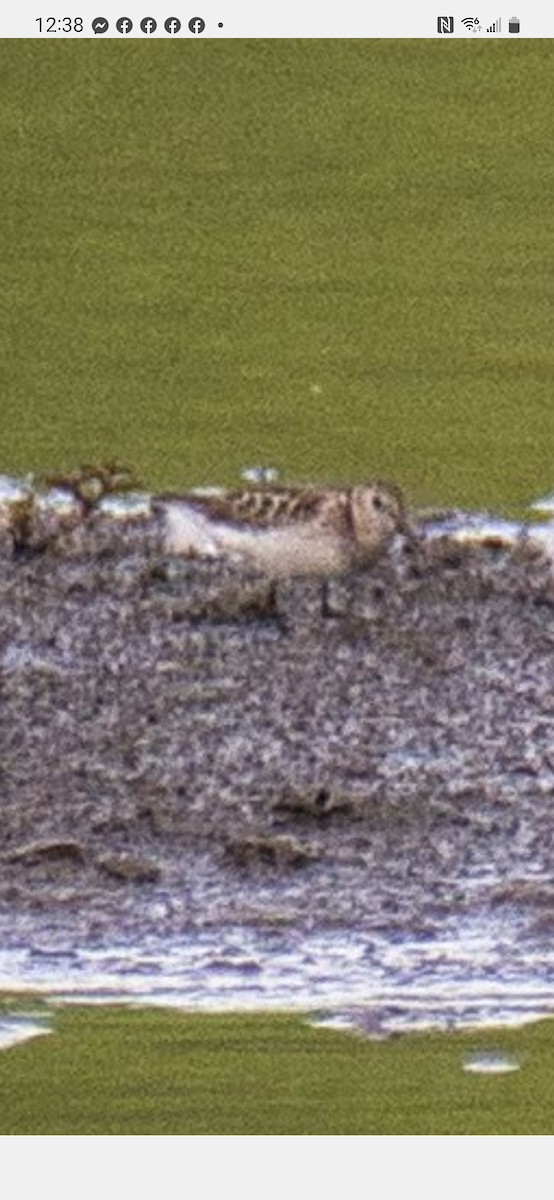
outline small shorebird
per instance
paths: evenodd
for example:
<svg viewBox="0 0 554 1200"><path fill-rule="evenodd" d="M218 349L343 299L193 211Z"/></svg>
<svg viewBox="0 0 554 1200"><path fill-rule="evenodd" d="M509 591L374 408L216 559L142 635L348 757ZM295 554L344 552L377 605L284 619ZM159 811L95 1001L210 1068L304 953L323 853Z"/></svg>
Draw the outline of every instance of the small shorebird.
<svg viewBox="0 0 554 1200"><path fill-rule="evenodd" d="M322 580L322 615L331 615L328 600L328 580L373 562L380 555L397 532L407 532L406 514L401 492L395 485L376 482L349 488L308 488L277 486L260 486L220 493L196 491L187 495L161 497L165 512L165 548L167 553L199 557L223 557L251 568L269 579L271 602L275 608L277 580L281 578L318 577Z"/></svg>

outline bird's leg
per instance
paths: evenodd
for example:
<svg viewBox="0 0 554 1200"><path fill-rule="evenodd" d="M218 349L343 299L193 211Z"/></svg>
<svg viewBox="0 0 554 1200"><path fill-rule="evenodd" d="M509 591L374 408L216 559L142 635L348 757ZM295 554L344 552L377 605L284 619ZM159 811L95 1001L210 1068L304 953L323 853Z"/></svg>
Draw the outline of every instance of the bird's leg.
<svg viewBox="0 0 554 1200"><path fill-rule="evenodd" d="M324 579L321 583L321 589L320 593L321 599L321 616L325 619L334 618L338 615L336 611L332 606L330 602L330 582L328 579Z"/></svg>
<svg viewBox="0 0 554 1200"><path fill-rule="evenodd" d="M265 616L274 622L282 632L288 632L288 622L286 617L278 604L278 584L277 579L271 579L268 586L265 605Z"/></svg>
<svg viewBox="0 0 554 1200"><path fill-rule="evenodd" d="M279 616L278 597L278 586L276 578L269 581L266 599L266 608L268 616Z"/></svg>

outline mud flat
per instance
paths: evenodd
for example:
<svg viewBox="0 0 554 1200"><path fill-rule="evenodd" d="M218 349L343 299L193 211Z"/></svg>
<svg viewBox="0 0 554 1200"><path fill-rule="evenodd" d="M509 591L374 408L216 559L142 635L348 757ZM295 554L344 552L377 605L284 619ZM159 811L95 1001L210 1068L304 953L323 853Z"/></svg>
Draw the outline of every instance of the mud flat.
<svg viewBox="0 0 554 1200"><path fill-rule="evenodd" d="M321 619L317 585L299 581L281 586L277 615L266 606L266 585L218 563L164 559L157 519L116 520L96 516L72 544L14 558L9 538L3 538L0 562L0 975L3 986L34 978L29 964L44 964L44 984L74 985L87 955L107 977L131 975L163 979L163 948L205 947L213 1002L225 995L226 970L255 981L286 951L305 955L304 978L309 978L310 947L326 946L311 996L343 998L349 963L366 966L350 998L372 997L407 985L416 1009L427 986L493 991L503 971L530 997L537 984L537 1011L549 1010L553 1001L554 855L554 614L548 572L536 560L499 546L456 546L444 538L423 546L413 559L400 552L361 576L334 584L335 618ZM286 962L272 994L286 1003ZM179 961L181 984L192 967L190 957ZM116 946L122 952L110 976L110 955Z"/></svg>

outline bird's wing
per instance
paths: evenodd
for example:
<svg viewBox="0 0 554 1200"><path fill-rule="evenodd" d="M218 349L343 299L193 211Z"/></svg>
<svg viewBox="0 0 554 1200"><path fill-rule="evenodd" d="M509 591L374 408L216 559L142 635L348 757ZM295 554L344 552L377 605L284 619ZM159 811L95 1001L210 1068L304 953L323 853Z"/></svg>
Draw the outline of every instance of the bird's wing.
<svg viewBox="0 0 554 1200"><path fill-rule="evenodd" d="M182 501L214 522L227 522L238 526L245 525L256 528L281 527L315 519L323 509L323 498L321 492L296 489L270 487L227 492L222 495L210 495L202 496L190 494L181 498Z"/></svg>

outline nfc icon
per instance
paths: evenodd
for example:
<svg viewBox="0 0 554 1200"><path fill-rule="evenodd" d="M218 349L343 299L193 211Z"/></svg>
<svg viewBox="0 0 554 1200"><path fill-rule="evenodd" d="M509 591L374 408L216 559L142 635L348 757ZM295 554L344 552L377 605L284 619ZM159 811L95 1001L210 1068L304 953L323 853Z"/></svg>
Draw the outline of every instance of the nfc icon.
<svg viewBox="0 0 554 1200"><path fill-rule="evenodd" d="M454 18L442 16L437 18L437 32L441 34L449 34L453 33L454 27Z"/></svg>

